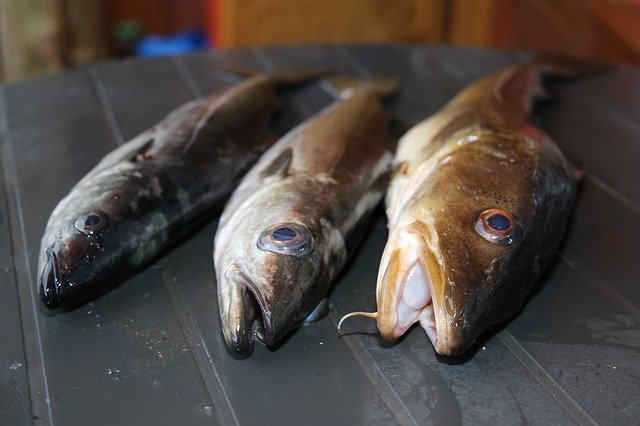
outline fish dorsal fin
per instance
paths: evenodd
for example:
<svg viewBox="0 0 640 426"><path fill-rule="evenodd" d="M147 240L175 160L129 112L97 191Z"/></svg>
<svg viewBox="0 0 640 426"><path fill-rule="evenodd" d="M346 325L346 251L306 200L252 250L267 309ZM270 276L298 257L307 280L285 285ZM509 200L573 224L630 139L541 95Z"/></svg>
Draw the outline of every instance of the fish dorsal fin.
<svg viewBox="0 0 640 426"><path fill-rule="evenodd" d="M348 97L355 91L361 89L372 90L381 98L386 98L391 96L397 92L399 88L399 81L396 77L389 75L382 75L367 79L355 78L343 75L336 75L325 78L322 83L324 89L335 97Z"/></svg>
<svg viewBox="0 0 640 426"><path fill-rule="evenodd" d="M286 86L300 84L316 79L324 75L335 72L336 67L334 66L296 70L286 70L267 73L257 70L240 69L229 67L217 66L214 71L215 74L219 74L222 79L235 83L239 83L242 79L259 78L270 79L277 84Z"/></svg>
<svg viewBox="0 0 640 426"><path fill-rule="evenodd" d="M264 179L275 176L278 176L282 178L286 177L289 173L289 169L292 162L292 158L293 154L291 148L286 148L268 165L261 171L260 175L262 179Z"/></svg>
<svg viewBox="0 0 640 426"><path fill-rule="evenodd" d="M493 82L491 91L493 98L509 110L515 111L524 116L528 116L537 103L544 100L552 100L556 97L545 88L545 80L549 78L571 78L603 71L609 69L610 65L600 61L567 57L545 55L524 63L513 66L504 70L498 74Z"/></svg>

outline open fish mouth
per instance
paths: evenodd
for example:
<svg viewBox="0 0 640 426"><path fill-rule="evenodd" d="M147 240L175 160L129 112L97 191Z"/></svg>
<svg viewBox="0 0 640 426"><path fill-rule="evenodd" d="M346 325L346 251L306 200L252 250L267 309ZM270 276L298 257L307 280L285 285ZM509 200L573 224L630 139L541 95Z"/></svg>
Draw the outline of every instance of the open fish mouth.
<svg viewBox="0 0 640 426"><path fill-rule="evenodd" d="M434 298L434 279L438 279L440 275L431 269L439 269L431 254L426 254L427 258L423 258L425 252L429 253L422 238L415 234L408 232L400 239L402 243L384 254L378 282L377 300L378 312L355 312L345 315L338 325L339 329L344 320L352 316L366 316L376 319L379 332L384 339L394 341L401 337L408 330L417 322L424 329L433 346L437 348L438 336L437 307Z"/></svg>
<svg viewBox="0 0 640 426"><path fill-rule="evenodd" d="M253 352L254 342L256 338L266 346L273 346L277 337L270 331L271 322L263 307L265 303L252 280L239 271L235 271L231 276L226 277L226 285L227 289L219 301L221 312L223 334L228 348L233 355L238 358L246 358Z"/></svg>
<svg viewBox="0 0 640 426"><path fill-rule="evenodd" d="M381 282L381 288L385 289L378 296L378 304L379 310L377 318L378 327L382 337L388 340L396 340L417 322L424 329L433 345L436 346L438 334L433 296L433 282L426 265L412 249L407 253L401 254L395 251L390 257L403 256L403 265L398 269L398 262L392 261L388 263Z"/></svg>
<svg viewBox="0 0 640 426"><path fill-rule="evenodd" d="M416 256L415 260L403 280L398 290L399 295L396 304L396 325L390 332L388 337L394 340L406 332L413 324L418 323L424 329L433 345L436 346L437 338L437 331L435 311L432 295L433 293L433 285L430 277L421 261ZM383 333L383 337L387 337Z"/></svg>

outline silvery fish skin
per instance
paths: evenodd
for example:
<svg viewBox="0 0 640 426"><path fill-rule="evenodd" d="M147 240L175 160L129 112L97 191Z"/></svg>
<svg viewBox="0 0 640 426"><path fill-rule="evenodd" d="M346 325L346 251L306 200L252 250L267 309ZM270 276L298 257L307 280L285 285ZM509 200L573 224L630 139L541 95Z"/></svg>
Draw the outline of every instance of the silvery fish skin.
<svg viewBox="0 0 640 426"><path fill-rule="evenodd" d="M585 70L577 64L534 61L512 67L480 80L467 87L436 114L411 129L400 141L396 159L396 170L386 199L389 233L379 270L377 286L377 316L377 326L382 336L389 340L396 340L417 322L424 328L438 355L460 355L491 325L512 317L521 309L534 284L555 253L564 231L575 194L574 173L556 145L527 119L535 99L546 95L541 82L542 76L548 74L570 75Z"/></svg>
<svg viewBox="0 0 640 426"><path fill-rule="evenodd" d="M243 174L275 140L268 135L268 128L281 103L277 95L278 88L314 77L314 73L287 73L278 75L257 75L221 93L188 103L174 111L158 124L105 156L96 167L87 174L56 207L50 217L42 240L38 269L38 286L42 301L48 309L69 309L102 295L147 264L167 247L198 225L226 199Z"/></svg>
<svg viewBox="0 0 640 426"><path fill-rule="evenodd" d="M214 256L220 316L225 341L232 354L239 357L249 356L253 348L255 333L268 346L273 346L311 313L327 294L331 283L343 266L361 236L374 208L380 201L386 188L392 155L387 146L387 118L378 98L396 90L397 82L392 79L378 85L371 83L344 92L342 98L293 130L270 149L244 178L223 212L215 239Z"/></svg>

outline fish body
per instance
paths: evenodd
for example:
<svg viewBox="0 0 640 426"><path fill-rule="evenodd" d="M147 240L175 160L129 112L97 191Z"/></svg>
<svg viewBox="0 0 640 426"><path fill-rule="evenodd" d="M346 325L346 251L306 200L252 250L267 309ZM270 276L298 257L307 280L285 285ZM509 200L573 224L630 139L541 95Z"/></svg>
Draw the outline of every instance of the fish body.
<svg viewBox="0 0 640 426"><path fill-rule="evenodd" d="M225 200L246 170L276 140L268 135L269 124L281 105L277 95L279 88L311 78L313 74L306 73L273 75L257 75L221 93L188 103L174 111L158 124L106 155L95 168L82 178L52 212L42 239L38 270L38 286L42 301L48 309L72 308L101 295L146 265L167 247L197 226Z"/></svg>
<svg viewBox="0 0 640 426"><path fill-rule="evenodd" d="M343 266L361 236L374 208L380 201L386 188L392 155L387 145L387 116L381 105L377 86L372 83L344 92L342 98L291 131L266 152L243 180L232 196L224 211L215 237L214 256L220 316L225 341L232 354L241 357L249 356L253 348L255 333L268 346L273 346L311 313L327 294L331 283ZM396 81L385 89L385 95L395 90Z"/></svg>
<svg viewBox="0 0 640 426"><path fill-rule="evenodd" d="M379 331L385 339L396 340L417 322L425 330L437 353L444 355L458 355L468 348L488 326L512 317L521 309L534 284L554 254L561 240L575 195L574 174L558 147L528 119L535 100L546 95L540 80L546 74L566 75L583 70L573 64L566 65L545 61L535 61L509 68L471 84L434 115L414 127L399 141L394 173L386 199L389 233L380 266L377 284L377 314L368 314L376 317Z"/></svg>

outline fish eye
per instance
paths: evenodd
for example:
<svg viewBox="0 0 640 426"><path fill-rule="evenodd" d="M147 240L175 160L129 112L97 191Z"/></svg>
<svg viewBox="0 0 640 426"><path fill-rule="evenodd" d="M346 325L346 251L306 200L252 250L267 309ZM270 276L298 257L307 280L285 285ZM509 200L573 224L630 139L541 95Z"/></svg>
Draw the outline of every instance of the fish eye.
<svg viewBox="0 0 640 426"><path fill-rule="evenodd" d="M292 223L285 223L272 226L265 230L260 237L257 244L260 249L273 252L287 255L302 256L307 254L314 250L312 238L307 230L302 226Z"/></svg>
<svg viewBox="0 0 640 426"><path fill-rule="evenodd" d="M487 240L491 242L503 244L514 244L519 237L520 231L520 226L515 218L510 212L499 209L488 209L481 213L475 225L475 229L478 234Z"/></svg>
<svg viewBox="0 0 640 426"><path fill-rule="evenodd" d="M101 229L105 226L106 222L106 218L104 214L98 211L92 211L80 217L75 221L74 226L77 230L87 234L91 234Z"/></svg>

